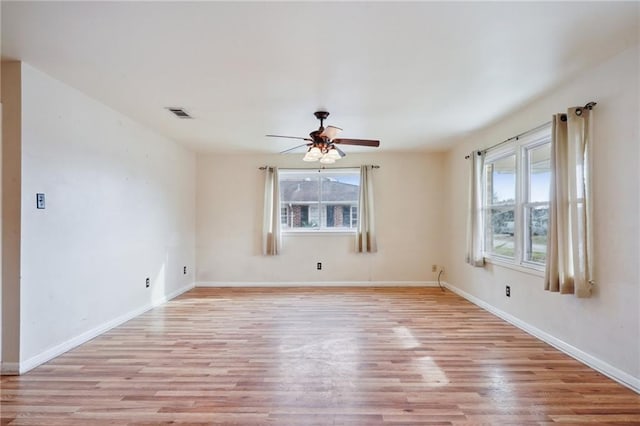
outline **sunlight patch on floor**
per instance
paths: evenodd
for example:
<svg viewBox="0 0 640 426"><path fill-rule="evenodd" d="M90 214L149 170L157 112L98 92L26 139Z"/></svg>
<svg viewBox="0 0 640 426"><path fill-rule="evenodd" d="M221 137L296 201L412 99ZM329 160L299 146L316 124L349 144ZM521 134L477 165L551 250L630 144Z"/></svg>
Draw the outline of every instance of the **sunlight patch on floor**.
<svg viewBox="0 0 640 426"><path fill-rule="evenodd" d="M430 356L418 358L415 362L424 379L424 384L431 387L438 387L448 385L450 382L446 374L437 364Z"/></svg>
<svg viewBox="0 0 640 426"><path fill-rule="evenodd" d="M415 348L420 346L419 342L415 338L412 333L407 327L403 326L393 327L393 332L400 342L401 346L406 349L410 349Z"/></svg>

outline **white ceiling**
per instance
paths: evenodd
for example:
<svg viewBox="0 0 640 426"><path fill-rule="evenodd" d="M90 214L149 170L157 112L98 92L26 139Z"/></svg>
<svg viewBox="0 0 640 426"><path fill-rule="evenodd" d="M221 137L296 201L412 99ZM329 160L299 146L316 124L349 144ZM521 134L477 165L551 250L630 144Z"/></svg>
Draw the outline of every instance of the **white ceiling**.
<svg viewBox="0 0 640 426"><path fill-rule="evenodd" d="M267 133L305 136L319 125L311 113L322 107L332 112L326 123L345 128L342 137L381 139L381 150L442 150L454 138L492 123L575 75L638 42L640 3L586 2L555 2L345 3L83 2L2 2L2 58L20 59L86 93L151 128L198 151L242 151L275 152L294 146L296 141L264 138ZM196 119L179 121L163 108L169 106L182 106Z"/></svg>

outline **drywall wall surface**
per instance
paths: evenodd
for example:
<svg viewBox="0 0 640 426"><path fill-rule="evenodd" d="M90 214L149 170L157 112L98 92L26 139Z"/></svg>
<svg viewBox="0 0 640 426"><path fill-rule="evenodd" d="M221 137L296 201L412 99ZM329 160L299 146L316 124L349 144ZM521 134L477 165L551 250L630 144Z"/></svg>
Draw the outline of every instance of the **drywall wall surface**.
<svg viewBox="0 0 640 426"><path fill-rule="evenodd" d="M172 141L155 134L126 117L70 87L23 63L22 72L23 102L22 127L22 158L21 361L25 362L56 346L171 294L193 282L194 256L195 155ZM45 209L36 208L36 193L45 193ZM150 277L150 288L145 287L146 277ZM183 266L187 266L188 274L183 275Z"/></svg>
<svg viewBox="0 0 640 426"><path fill-rule="evenodd" d="M639 52L636 46L592 69L584 70L576 77L492 127L469 136L448 153L447 165L448 187L445 203L448 213L447 281L486 303L513 316L635 378L640 379L640 255L639 250L640 232L639 117ZM553 113L566 111L568 107L582 105L594 100L599 104L593 111L593 145L594 257L595 289L591 298L585 299L543 291L543 277L493 265L475 269L465 264L465 216L467 208L467 163L463 156L473 149L485 148L550 120ZM505 297L505 284L511 285L511 298Z"/></svg>
<svg viewBox="0 0 640 426"><path fill-rule="evenodd" d="M20 327L20 200L21 165L20 157L21 143L21 64L17 62L2 62L2 160L2 285L1 289L2 297L2 372L14 371L19 363L20 347L19 341Z"/></svg>
<svg viewBox="0 0 640 426"><path fill-rule="evenodd" d="M442 264L443 256L439 243L441 238L443 214L441 206L443 188L442 179L442 154L349 154L339 162L341 167L358 167L362 164L375 164L380 166L373 174L376 218L379 252L371 254L355 253L354 234L284 234L281 255L262 257L261 250L264 174L258 167L268 164L282 168L313 167L302 161L303 152L287 155L199 155L197 161L197 206L196 223L197 283L283 283L299 284L325 282L392 282L432 281L436 277L431 271L431 263ZM316 270L316 262L323 262L323 270Z"/></svg>
<svg viewBox="0 0 640 426"><path fill-rule="evenodd" d="M0 373L2 370L2 362L3 358L2 341L3 330L2 323L3 325L2 316L2 245L2 222L1 218L2 206L2 197L0 194ZM0 64L0 188L2 188L2 117L2 83L1 85L2 77L2 68ZM0 5L0 34L2 33L1 28L1 11L2 9Z"/></svg>

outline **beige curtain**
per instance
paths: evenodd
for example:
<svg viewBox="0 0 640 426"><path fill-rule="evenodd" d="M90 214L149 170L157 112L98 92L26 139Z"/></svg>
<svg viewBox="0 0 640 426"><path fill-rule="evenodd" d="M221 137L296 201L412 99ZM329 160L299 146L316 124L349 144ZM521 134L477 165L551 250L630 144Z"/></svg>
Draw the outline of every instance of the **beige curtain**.
<svg viewBox="0 0 640 426"><path fill-rule="evenodd" d="M281 247L280 216L280 198L278 169L274 167L267 167L265 171L264 209L263 220L262 254L266 256L278 255Z"/></svg>
<svg viewBox="0 0 640 426"><path fill-rule="evenodd" d="M377 245L375 229L374 208L374 203L372 177L372 166L366 166L362 165L360 172L360 186L358 212L359 216L358 225L356 235L356 252L362 253L367 252L372 253L377 252Z"/></svg>
<svg viewBox="0 0 640 426"><path fill-rule="evenodd" d="M578 297L590 297L593 285L592 258L591 206L592 202L590 183L590 109L577 107L569 109L567 114L557 114L552 117L552 135L550 205L547 248L547 261L545 275L545 290L567 294L574 294Z"/></svg>
<svg viewBox="0 0 640 426"><path fill-rule="evenodd" d="M483 247L483 217L482 200L484 153L480 151L474 151L469 154L469 183L467 221L466 263L478 267L484 266Z"/></svg>

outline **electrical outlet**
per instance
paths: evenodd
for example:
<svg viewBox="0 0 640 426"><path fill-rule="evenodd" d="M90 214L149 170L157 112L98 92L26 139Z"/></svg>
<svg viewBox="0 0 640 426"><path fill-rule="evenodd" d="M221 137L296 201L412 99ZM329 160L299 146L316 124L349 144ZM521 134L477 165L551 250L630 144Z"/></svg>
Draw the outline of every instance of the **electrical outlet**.
<svg viewBox="0 0 640 426"><path fill-rule="evenodd" d="M145 286L146 288L150 287L150 278L146 278L145 282Z"/></svg>
<svg viewBox="0 0 640 426"><path fill-rule="evenodd" d="M437 266L438 265L434 264L432 266L432 272L437 272Z"/></svg>
<svg viewBox="0 0 640 426"><path fill-rule="evenodd" d="M37 209L45 209L45 194L43 193L37 193L36 196L36 205Z"/></svg>
<svg viewBox="0 0 640 426"><path fill-rule="evenodd" d="M322 264L321 262L317 262L317 270L321 270L322 268Z"/></svg>
<svg viewBox="0 0 640 426"><path fill-rule="evenodd" d="M506 296L509 297L510 297L510 287L511 286L507 285L505 291Z"/></svg>
<svg viewBox="0 0 640 426"><path fill-rule="evenodd" d="M186 275L187 273L187 268L185 265L183 268L183 274Z"/></svg>

